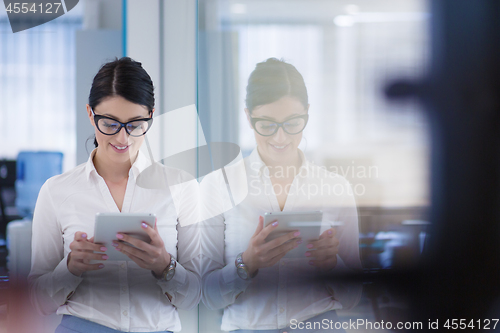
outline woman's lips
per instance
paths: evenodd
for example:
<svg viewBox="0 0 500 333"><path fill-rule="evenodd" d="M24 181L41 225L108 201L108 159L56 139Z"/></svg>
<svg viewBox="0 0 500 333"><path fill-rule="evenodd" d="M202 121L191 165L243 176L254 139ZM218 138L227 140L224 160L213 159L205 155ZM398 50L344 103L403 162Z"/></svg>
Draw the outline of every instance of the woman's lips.
<svg viewBox="0 0 500 333"><path fill-rule="evenodd" d="M131 145L120 146L122 145L116 145L110 144L114 151L118 153L124 153L128 151L130 146Z"/></svg>
<svg viewBox="0 0 500 333"><path fill-rule="evenodd" d="M269 144L272 148L274 151L281 152L285 151L289 146L291 144L282 145L278 145L270 144L269 142Z"/></svg>

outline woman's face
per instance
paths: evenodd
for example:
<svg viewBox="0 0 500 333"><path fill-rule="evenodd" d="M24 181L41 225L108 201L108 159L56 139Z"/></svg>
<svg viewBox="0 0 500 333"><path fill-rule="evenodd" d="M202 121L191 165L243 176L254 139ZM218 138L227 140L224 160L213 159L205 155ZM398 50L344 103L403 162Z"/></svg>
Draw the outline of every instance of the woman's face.
<svg viewBox="0 0 500 333"><path fill-rule="evenodd" d="M257 133L254 128L254 133L260 155L263 160L266 164L276 164L281 165L286 164L288 165L296 163L298 156L298 147L302 138L302 132L294 135L286 133L281 126L274 135L268 136L263 136ZM306 109L299 100L293 97L287 96L275 102L254 108L251 114L245 109L250 126L252 127L250 118L261 118L266 119L280 123L294 117L307 114L309 106Z"/></svg>
<svg viewBox="0 0 500 333"><path fill-rule="evenodd" d="M96 139L98 144L98 155L104 157L111 162L119 163L132 162L134 161L141 146L144 140L144 136L137 137L131 136L125 131L125 128L121 128L119 132L113 135L106 135L100 132L97 128L89 105L87 105L87 110L91 124L94 126ZM96 115L100 115L112 118L124 123L136 119L151 117L148 109L144 106L130 102L120 96L113 96L105 99L94 108L93 110Z"/></svg>

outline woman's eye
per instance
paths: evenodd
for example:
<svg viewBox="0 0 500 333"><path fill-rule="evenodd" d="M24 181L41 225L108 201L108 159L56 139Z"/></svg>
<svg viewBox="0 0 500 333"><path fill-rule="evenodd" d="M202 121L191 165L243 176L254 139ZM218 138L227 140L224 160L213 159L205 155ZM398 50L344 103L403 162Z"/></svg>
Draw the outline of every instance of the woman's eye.
<svg viewBox="0 0 500 333"><path fill-rule="evenodd" d="M115 123L110 123L104 122L104 126L108 128L115 128L119 126L119 124Z"/></svg>
<svg viewBox="0 0 500 333"><path fill-rule="evenodd" d="M129 131L133 131L142 128L145 124L145 122L136 122L128 124L127 123L127 128Z"/></svg>
<svg viewBox="0 0 500 333"><path fill-rule="evenodd" d="M272 123L268 124L260 124L260 127L263 129L268 129L276 127L276 124L275 123Z"/></svg>

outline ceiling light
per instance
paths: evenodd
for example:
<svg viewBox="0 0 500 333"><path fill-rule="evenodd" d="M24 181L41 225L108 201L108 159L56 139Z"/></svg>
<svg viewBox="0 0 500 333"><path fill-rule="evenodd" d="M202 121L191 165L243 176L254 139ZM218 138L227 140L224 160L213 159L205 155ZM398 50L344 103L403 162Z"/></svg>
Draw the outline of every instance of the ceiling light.
<svg viewBox="0 0 500 333"><path fill-rule="evenodd" d="M359 6L354 4L349 4L344 7L346 13L349 14L355 14L359 12Z"/></svg>
<svg viewBox="0 0 500 333"><path fill-rule="evenodd" d="M334 18L334 24L340 27L349 27L353 25L354 24L354 20L353 16L349 15L339 15Z"/></svg>
<svg viewBox="0 0 500 333"><path fill-rule="evenodd" d="M247 8L246 4L245 4L236 3L231 5L231 12L234 14L245 14L247 10Z"/></svg>

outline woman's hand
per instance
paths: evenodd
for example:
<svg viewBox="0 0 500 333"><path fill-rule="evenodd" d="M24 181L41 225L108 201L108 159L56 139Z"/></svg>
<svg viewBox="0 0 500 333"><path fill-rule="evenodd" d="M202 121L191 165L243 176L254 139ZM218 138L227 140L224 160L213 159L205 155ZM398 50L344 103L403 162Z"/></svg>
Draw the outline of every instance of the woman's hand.
<svg viewBox="0 0 500 333"><path fill-rule="evenodd" d="M93 237L88 240L86 233L79 231L75 233L74 240L70 245L71 252L69 253L67 261L68 270L75 276L80 276L83 272L91 270L97 270L104 267L103 263L90 264L90 260L104 260L108 259L108 255L93 253L94 251L99 252L104 252L108 249L101 245L93 243Z"/></svg>
<svg viewBox="0 0 500 333"><path fill-rule="evenodd" d="M242 255L243 262L248 268L250 275L252 275L260 268L272 266L282 258L286 253L295 248L302 243L301 239L296 237L300 236L300 232L294 231L267 242L264 241L270 233L278 226L277 220L264 228L263 225L264 218L260 216L257 228L249 243L247 250Z"/></svg>
<svg viewBox="0 0 500 333"><path fill-rule="evenodd" d="M309 260L309 264L319 267L324 270L328 270L332 269L336 266L337 262L337 258L339 242L336 236L336 229L330 228L321 234L318 240L310 242L307 246L308 250L305 255L315 260Z"/></svg>
<svg viewBox="0 0 500 333"><path fill-rule="evenodd" d="M151 240L149 244L143 241L123 233L119 233L115 236L122 242L117 241L113 241L113 246L119 251L125 254L142 268L152 270L158 277L170 263L170 254L166 251L163 240L158 233L156 226L154 229L146 223L142 222L141 226L148 234ZM135 248L123 243L124 242L128 242L137 248Z"/></svg>

